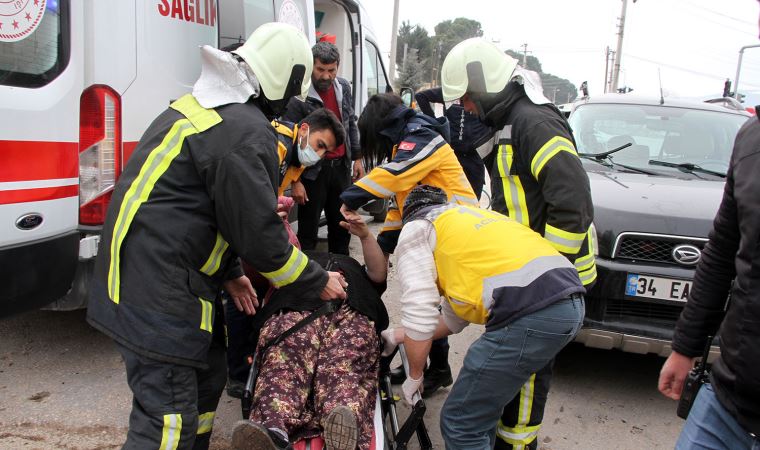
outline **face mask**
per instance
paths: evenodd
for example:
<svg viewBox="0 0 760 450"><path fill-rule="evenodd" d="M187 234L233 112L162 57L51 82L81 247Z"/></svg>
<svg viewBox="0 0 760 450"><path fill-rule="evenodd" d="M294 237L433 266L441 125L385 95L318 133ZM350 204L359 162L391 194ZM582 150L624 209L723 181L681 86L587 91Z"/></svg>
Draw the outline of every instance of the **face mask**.
<svg viewBox="0 0 760 450"><path fill-rule="evenodd" d="M321 158L311 146L310 147L309 140L310 130L307 130L306 143L305 147L302 149L302 142L304 138L302 136L299 140L298 151L298 157L299 161L303 166L308 167L312 166L319 162Z"/></svg>

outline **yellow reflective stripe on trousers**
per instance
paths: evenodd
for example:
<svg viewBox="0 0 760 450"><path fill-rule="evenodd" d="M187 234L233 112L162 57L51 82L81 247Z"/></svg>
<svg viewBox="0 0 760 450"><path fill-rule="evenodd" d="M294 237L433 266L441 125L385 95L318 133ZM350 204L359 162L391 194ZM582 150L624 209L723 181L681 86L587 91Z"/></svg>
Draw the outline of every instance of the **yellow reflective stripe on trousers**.
<svg viewBox="0 0 760 450"><path fill-rule="evenodd" d="M215 416L215 411L199 414L198 427L197 434L202 434L210 432L212 429Z"/></svg>
<svg viewBox="0 0 760 450"><path fill-rule="evenodd" d="M551 139L536 153L531 162L531 172L537 180L541 171L548 161L558 153L562 151L566 151L576 155L572 142L565 138L560 136L556 136Z"/></svg>
<svg viewBox="0 0 760 450"><path fill-rule="evenodd" d="M180 414L167 414L163 416L163 421L162 438L159 450L176 450L179 444L182 425L182 418Z"/></svg>
<svg viewBox="0 0 760 450"><path fill-rule="evenodd" d="M501 439L513 446L513 450L521 450L525 448L533 441L537 438L540 425L520 427L511 428L505 426L501 420L500 420L497 427L497 436Z"/></svg>
<svg viewBox="0 0 760 450"><path fill-rule="evenodd" d="M200 329L201 329L210 333L213 331L213 303L209 301L199 298L201 304L202 312L201 318Z"/></svg>
<svg viewBox="0 0 760 450"><path fill-rule="evenodd" d="M214 274L219 270L224 252L226 251L229 245L224 239L221 234L217 231L216 241L213 249L209 257L200 270L203 273L210 276Z"/></svg>
<svg viewBox="0 0 760 450"><path fill-rule="evenodd" d="M148 198L158 179L164 174L181 150L186 137L198 132L187 118L176 121L161 143L150 152L137 177L133 180L122 201L116 221L111 241L109 270L108 277L108 288L109 296L114 303L119 303L120 265L120 247L139 208Z"/></svg>
<svg viewBox="0 0 760 450"><path fill-rule="evenodd" d="M511 166L513 161L513 149L511 145L500 145L498 150L497 163L498 169L502 180L504 197L509 217L518 222L526 226L530 226L530 222L524 190L519 177L510 175Z"/></svg>
<svg viewBox="0 0 760 450"><path fill-rule="evenodd" d="M270 272L261 272L261 274L271 282L276 288L280 288L293 282L300 276L308 262L308 258L299 250L293 246L291 254L287 261L280 269Z"/></svg>
<svg viewBox="0 0 760 450"><path fill-rule="evenodd" d="M532 374L528 381L521 387L519 400L520 402L518 411L517 422L514 427L508 427L500 422L497 428L497 433L500 438L513 445L514 450L521 449L526 445L533 441L537 436L540 425L532 426L528 427L532 411L536 374Z"/></svg>
<svg viewBox="0 0 760 450"><path fill-rule="evenodd" d="M579 252L586 237L586 233L575 233L566 231L555 227L547 223L545 226L544 238L548 240L558 251L568 254L574 255Z"/></svg>

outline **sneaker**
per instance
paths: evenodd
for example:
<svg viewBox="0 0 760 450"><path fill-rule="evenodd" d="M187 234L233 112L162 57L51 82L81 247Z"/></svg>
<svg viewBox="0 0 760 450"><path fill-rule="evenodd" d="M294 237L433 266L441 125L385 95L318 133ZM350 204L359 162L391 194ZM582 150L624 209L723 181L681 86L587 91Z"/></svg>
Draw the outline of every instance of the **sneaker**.
<svg viewBox="0 0 760 450"><path fill-rule="evenodd" d="M228 378L226 387L227 395L234 398L242 399L245 387L245 383L234 379Z"/></svg>
<svg viewBox="0 0 760 450"><path fill-rule="evenodd" d="M280 430L276 430L268 429L257 423L247 420L240 420L235 425L233 429L231 447L232 450L292 450L293 448L290 444L285 433Z"/></svg>
<svg viewBox="0 0 760 450"><path fill-rule="evenodd" d="M423 387L423 392L422 394L423 398L427 398L442 387L450 386L453 382L450 366L447 365L445 368L436 368L430 367L424 372Z"/></svg>
<svg viewBox="0 0 760 450"><path fill-rule="evenodd" d="M353 410L345 406L338 406L330 412L323 422L323 435L325 442L325 448L328 450L355 450L358 442L358 426L356 417Z"/></svg>
<svg viewBox="0 0 760 450"><path fill-rule="evenodd" d="M390 376L391 384L402 384L406 378L406 374L403 365L400 365L395 368L391 369Z"/></svg>

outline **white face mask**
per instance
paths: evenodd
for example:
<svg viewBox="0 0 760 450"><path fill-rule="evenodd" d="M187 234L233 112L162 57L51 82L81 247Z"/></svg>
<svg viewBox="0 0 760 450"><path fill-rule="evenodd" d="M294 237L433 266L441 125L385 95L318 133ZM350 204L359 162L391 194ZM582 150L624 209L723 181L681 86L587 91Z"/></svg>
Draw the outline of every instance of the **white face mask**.
<svg viewBox="0 0 760 450"><path fill-rule="evenodd" d="M318 163L321 159L321 158L314 149L310 146L309 141L310 130L307 129L307 133L305 146L302 145L304 139L302 136L299 140L298 151L298 158L300 163L305 167L309 167L314 165Z"/></svg>

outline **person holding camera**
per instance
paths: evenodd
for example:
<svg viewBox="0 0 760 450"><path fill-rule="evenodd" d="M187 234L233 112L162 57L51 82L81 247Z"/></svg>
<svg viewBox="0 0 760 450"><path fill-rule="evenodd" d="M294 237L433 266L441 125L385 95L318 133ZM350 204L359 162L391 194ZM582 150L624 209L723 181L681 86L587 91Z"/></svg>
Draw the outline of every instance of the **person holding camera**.
<svg viewBox="0 0 760 450"><path fill-rule="evenodd" d="M660 374L658 388L663 395L676 400L696 397L675 449L760 449L760 294L756 291L760 279L760 187L760 121L754 116L742 127L737 136L727 176L723 198L696 272L688 301L677 323L672 344L673 351L664 364ZM699 392L686 392L684 384L697 356L701 354L709 337L720 334L721 355L713 364L708 383L692 382L687 385Z"/></svg>

